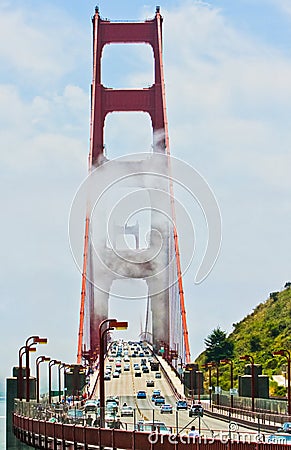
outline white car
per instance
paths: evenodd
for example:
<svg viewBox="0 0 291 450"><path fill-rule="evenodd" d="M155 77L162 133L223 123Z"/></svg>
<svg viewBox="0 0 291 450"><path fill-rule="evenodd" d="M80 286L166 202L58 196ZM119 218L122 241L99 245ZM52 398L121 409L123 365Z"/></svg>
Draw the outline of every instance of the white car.
<svg viewBox="0 0 291 450"><path fill-rule="evenodd" d="M123 406L121 409L121 417L126 416L130 416L132 417L134 413L134 411L132 407L130 406Z"/></svg>
<svg viewBox="0 0 291 450"><path fill-rule="evenodd" d="M91 412L96 412L97 410L98 405L98 401L96 400L88 400L85 402L84 409L86 413Z"/></svg>

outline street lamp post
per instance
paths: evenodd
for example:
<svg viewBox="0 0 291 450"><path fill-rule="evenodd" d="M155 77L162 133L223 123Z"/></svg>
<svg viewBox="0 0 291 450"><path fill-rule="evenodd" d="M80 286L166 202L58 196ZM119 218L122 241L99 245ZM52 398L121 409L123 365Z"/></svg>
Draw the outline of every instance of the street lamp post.
<svg viewBox="0 0 291 450"><path fill-rule="evenodd" d="M25 345L20 348L19 351L19 355L18 374L18 380L17 391L18 389L17 395L20 400L22 400L24 396L23 389L23 375L22 358L24 354L26 354L27 350L29 352L36 352L36 348L34 346L33 348L33 343L32 343L26 347Z"/></svg>
<svg viewBox="0 0 291 450"><path fill-rule="evenodd" d="M26 341L25 345L26 361L26 401L29 402L30 400L30 375L29 356L29 348L31 344L47 344L47 338L42 338L38 336L30 336ZM32 340L30 344L29 341Z"/></svg>
<svg viewBox="0 0 291 450"><path fill-rule="evenodd" d="M222 364L226 364L230 365L230 393L231 403L231 407L233 410L233 361L229 359L224 359L220 360L221 365Z"/></svg>
<svg viewBox="0 0 291 450"><path fill-rule="evenodd" d="M49 390L48 394L49 404L51 404L51 391L52 383L51 368L54 364L55 365L61 364L61 361L55 360L50 360L50 361L48 365L48 390Z"/></svg>
<svg viewBox="0 0 291 450"><path fill-rule="evenodd" d="M290 375L291 357L291 353L289 350L281 349L281 350L273 352L273 355L276 356L283 356L286 358L287 362L287 404L288 414L290 417L291 413L291 390L290 381L291 373Z"/></svg>
<svg viewBox="0 0 291 450"><path fill-rule="evenodd" d="M256 411L255 410L255 381L254 362L254 358L250 355L244 355L239 357L242 360L249 361L251 364L251 389L252 407L252 412Z"/></svg>
<svg viewBox="0 0 291 450"><path fill-rule="evenodd" d="M61 363L58 368L58 382L59 398L59 402L61 402L61 369L63 368L65 373L65 369L72 367L69 364ZM65 394L65 376L64 374L64 379L63 383L64 389L64 396Z"/></svg>
<svg viewBox="0 0 291 450"><path fill-rule="evenodd" d="M204 364L200 367L204 368L208 368L208 376L209 380L208 384L209 388L209 402L211 408L212 398L212 374L211 369L214 367L216 367L216 363L214 362L210 362L205 364Z"/></svg>
<svg viewBox="0 0 291 450"><path fill-rule="evenodd" d="M219 394L220 396L219 387L219 362L217 362L215 363L216 369L216 389L217 391L216 402L218 406L220 402L220 399Z"/></svg>
<svg viewBox="0 0 291 450"><path fill-rule="evenodd" d="M202 402L201 401L201 392L202 376L202 372L200 371L198 371L196 372L197 376L197 383L198 387L197 385L198 393L198 403Z"/></svg>
<svg viewBox="0 0 291 450"><path fill-rule="evenodd" d="M50 361L50 358L42 355L42 356L37 357L36 362L36 395L37 403L39 403L40 399L40 388L39 371L39 364L42 362L46 362Z"/></svg>
<svg viewBox="0 0 291 450"><path fill-rule="evenodd" d="M190 386L191 400L192 405L193 403L194 396L193 377L193 369L194 368L190 367L188 369L190 373Z"/></svg>
<svg viewBox="0 0 291 450"><path fill-rule="evenodd" d="M128 322L118 322L117 319L105 319L100 323L99 328L99 385L100 407L100 427L104 427L104 421L105 399L104 373L104 359L105 355L104 348L104 337L108 331L115 329L127 329L128 325ZM109 326L105 329L104 326L107 322Z"/></svg>

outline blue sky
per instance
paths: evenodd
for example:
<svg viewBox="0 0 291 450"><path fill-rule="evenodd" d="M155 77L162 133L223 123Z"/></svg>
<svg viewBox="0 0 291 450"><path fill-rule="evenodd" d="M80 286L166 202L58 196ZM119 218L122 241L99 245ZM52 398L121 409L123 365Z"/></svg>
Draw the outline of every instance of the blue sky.
<svg viewBox="0 0 291 450"><path fill-rule="evenodd" d="M203 349L203 339L217 324L230 333L233 323L239 321L274 290L280 290L290 278L291 180L290 176L291 112L291 6L288 0L239 0L200 2L159 1L164 19L164 58L171 153L192 165L203 175L215 193L221 210L223 225L223 239L221 253L212 273L201 285L193 285L195 266L185 279L186 304L193 358ZM0 85L1 198L2 210L1 233L1 274L0 283L1 377L9 376L11 366L17 364L17 350L32 333L46 336L51 340L44 353L67 362L75 361L81 280L70 253L67 231L69 209L76 190L86 175L89 131L89 97L91 77L91 18L96 2L58 1L41 2L34 0L24 2L3 0L0 4ZM124 64L110 60L110 52L104 56L104 77L111 81L133 87L151 81L151 70L149 52L132 49L134 57L126 55L129 71L124 70ZM156 2L120 1L99 1L101 16L114 20L142 20L154 16ZM106 143L111 156L117 147L125 119L118 118L107 135ZM137 118L129 144L134 148L145 139Z"/></svg>

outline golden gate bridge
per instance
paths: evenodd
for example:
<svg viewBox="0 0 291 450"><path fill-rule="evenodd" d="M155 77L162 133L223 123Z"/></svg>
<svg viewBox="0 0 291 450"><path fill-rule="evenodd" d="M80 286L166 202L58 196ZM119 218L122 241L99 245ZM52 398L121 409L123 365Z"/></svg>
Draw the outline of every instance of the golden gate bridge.
<svg viewBox="0 0 291 450"><path fill-rule="evenodd" d="M162 53L162 17L157 6L154 18L143 22L114 22L102 19L96 6L93 18L93 75L91 89L90 145L87 181L83 190L87 198L86 205L82 276L78 338L76 372L83 365L90 368L97 365L97 372L104 370L104 355L108 348L102 325L107 322L109 326L125 323L110 320L108 312L112 285L117 280L143 280L147 287L145 318L141 338L156 356L163 349L163 358L169 366L164 366L160 359L163 376L171 388L167 395L172 400L183 397L183 393L174 390L174 375L168 374L168 367L177 368L177 359L181 365L190 365L190 352L177 224L172 165L169 141ZM29 354L42 339L33 335L22 349L21 357L26 354L25 375L19 363L17 385L18 409L14 411L12 428L17 439L34 448L109 448L154 449L164 448L193 448L196 443L192 440L185 442L179 434L178 411L174 419L175 441L161 440L151 442L148 435L136 428L135 418L132 430L112 430L101 427L82 426L55 422L34 415L39 402L35 402L30 383ZM103 47L113 43L133 44L142 43L152 46L154 62L154 83L149 87L141 89L113 89L102 84L101 73ZM152 153L129 155L109 161L104 150L104 128L106 116L114 112L143 112L149 115L152 127L153 146ZM210 269L220 248L220 218L217 206L210 193L207 197L206 210L216 206L216 223L210 241L217 243L212 247L212 263L207 262ZM150 217L147 244L142 246L140 237L144 224L138 221L132 222L135 213L147 209ZM213 440L213 436L198 444L206 449L211 444L217 450L226 444ZM115 197L116 192L120 194L112 208L107 208L112 199L107 194L113 187ZM188 425L188 411L180 428L182 432ZM104 379L99 379L100 392L104 398ZM132 236L134 245L127 245L126 236ZM53 359L49 364L49 370L54 365L62 362ZM73 223L75 218L74 209L79 210L78 200L73 208ZM49 386L49 408L53 397ZM197 183L198 191L202 192L202 184ZM40 356L38 362L50 360ZM25 393L27 402L22 402ZM26 389L22 386L24 377ZM121 236L123 245L119 246ZM240 447L247 445L239 442ZM260 443L261 448L266 444Z"/></svg>

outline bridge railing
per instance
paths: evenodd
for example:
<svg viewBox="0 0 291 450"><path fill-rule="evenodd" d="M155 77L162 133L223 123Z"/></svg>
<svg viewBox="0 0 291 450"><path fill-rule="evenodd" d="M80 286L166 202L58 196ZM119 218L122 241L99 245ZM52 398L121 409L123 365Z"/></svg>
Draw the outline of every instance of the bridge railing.
<svg viewBox="0 0 291 450"><path fill-rule="evenodd" d="M70 406L56 403L51 405L43 403L39 404L33 401L29 403L16 401L15 414L20 417L25 417L31 420L37 420L43 422L54 423L66 425L73 425L95 427L100 427L100 409L86 411L85 406L78 405ZM107 429L120 429L131 432L138 431L145 431L151 423L159 429L162 420L167 423L169 415L165 416L165 419L161 419L160 415L157 417L157 409L148 407L142 408L140 406L132 409L130 416L123 417L121 409L115 412L105 409L104 414L104 427ZM165 425L167 433L187 435L194 421L201 437L207 439L221 435L221 430L208 427L204 420L196 420L192 418L188 418L184 411L177 411L173 408L170 425ZM217 418L221 418L221 414L225 415L225 420L230 423L234 422L243 424L244 417L239 415L240 411L234 411L230 414L223 406L220 410L213 413ZM270 431L275 431L274 427L267 427L261 422L257 423L257 418L251 418L255 431L249 433L251 441L257 433L261 433L264 439ZM246 417L246 421L250 418Z"/></svg>
<svg viewBox="0 0 291 450"><path fill-rule="evenodd" d="M228 417L229 421L235 420L239 420L246 423L250 423L256 424L258 431L261 428L272 430L279 428L284 422L291 422L291 417L285 415L273 414L266 412L261 412L259 411L253 412L247 409L233 408L221 405L212 404L211 407L205 407L211 411L211 412Z"/></svg>
<svg viewBox="0 0 291 450"><path fill-rule="evenodd" d="M263 412L272 414L276 415L287 415L287 404L286 400L268 399L259 398L255 398L255 408L256 412ZM252 399L249 397L244 397L236 395L233 398L233 402L234 408L239 409L252 410ZM228 393L224 392L221 394L219 394L219 405L224 406L230 407L231 403L231 397ZM217 398L217 394L212 394L213 403L216 403Z"/></svg>
<svg viewBox="0 0 291 450"><path fill-rule="evenodd" d="M199 437L195 438L188 435L166 434L157 433L156 431L150 433L136 430L129 431L117 429L110 429L52 422L27 417L14 413L13 416L13 428L15 436L22 442L35 448L56 448L60 445L64 448L82 448L99 449L104 447L113 449L142 450L175 450L179 448L187 450L197 450L199 445L199 450L223 450L227 449L236 450L252 450L255 448L262 450L269 450L270 444L263 442L259 436L256 440L250 441L237 437L235 441L230 434L226 433L218 438ZM272 444L272 450L282 450L282 444Z"/></svg>

